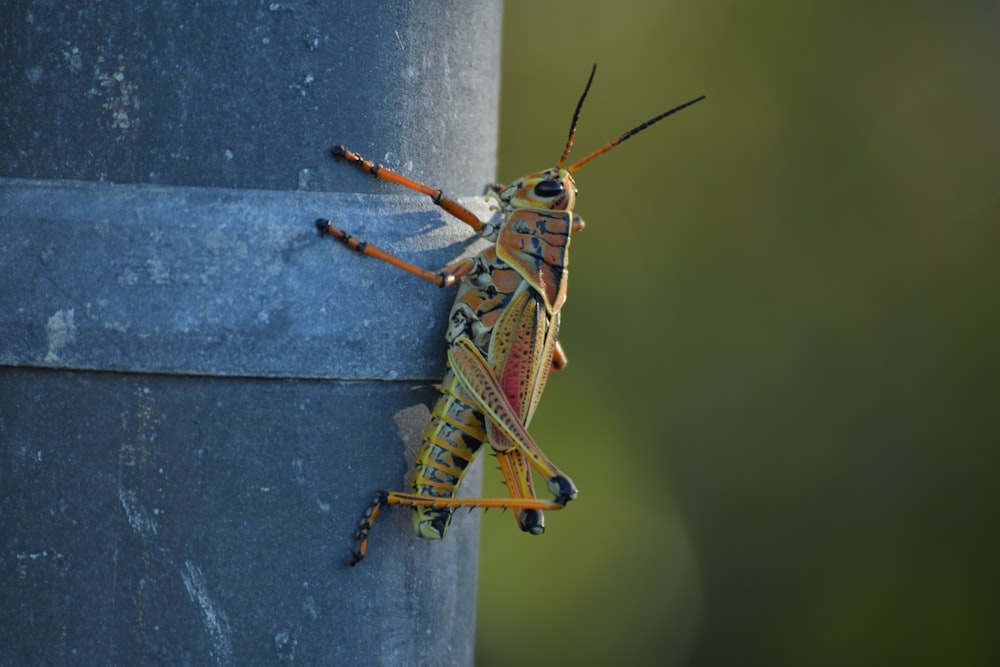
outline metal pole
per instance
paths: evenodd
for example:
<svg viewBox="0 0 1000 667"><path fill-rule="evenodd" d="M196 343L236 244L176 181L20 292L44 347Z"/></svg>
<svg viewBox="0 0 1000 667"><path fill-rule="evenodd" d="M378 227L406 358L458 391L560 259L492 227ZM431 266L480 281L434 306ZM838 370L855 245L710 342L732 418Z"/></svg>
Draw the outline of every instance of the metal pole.
<svg viewBox="0 0 1000 667"><path fill-rule="evenodd" d="M329 159L329 147L339 142L459 196L477 194L495 174L500 5L482 2L320 4L132 5L18 3L0 28L2 108L0 167L0 647L10 663L143 664L472 664L478 518L462 512L445 540L435 543L413 537L406 511L390 511L374 529L369 557L355 569L345 565L355 523L375 489L402 487L443 370L443 335L450 294L319 238L312 221L323 216L424 266L437 267L472 249L467 228L448 219L427 200L400 193Z"/></svg>

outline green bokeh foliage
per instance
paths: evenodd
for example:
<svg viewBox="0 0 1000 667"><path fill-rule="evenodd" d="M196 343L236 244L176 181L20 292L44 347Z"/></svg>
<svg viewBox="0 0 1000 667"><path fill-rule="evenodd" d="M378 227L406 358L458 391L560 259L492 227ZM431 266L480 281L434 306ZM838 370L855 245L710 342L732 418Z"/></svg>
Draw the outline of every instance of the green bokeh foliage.
<svg viewBox="0 0 1000 667"><path fill-rule="evenodd" d="M593 62L599 67L577 134L577 157L660 111L704 92L708 99L630 140L577 173L578 210L589 226L573 240L570 293L561 337L572 362L566 372L552 377L531 430L546 452L577 482L582 494L565 512L550 514L545 537L522 536L509 513L490 512L483 525L477 660L481 664L622 664L769 665L1000 664L997 533L1000 522L997 252L1000 248L1000 87L998 83L1000 9L993 3L595 2L530 3L516 0L505 7L499 180L507 180L552 165L560 153L575 102Z"/></svg>

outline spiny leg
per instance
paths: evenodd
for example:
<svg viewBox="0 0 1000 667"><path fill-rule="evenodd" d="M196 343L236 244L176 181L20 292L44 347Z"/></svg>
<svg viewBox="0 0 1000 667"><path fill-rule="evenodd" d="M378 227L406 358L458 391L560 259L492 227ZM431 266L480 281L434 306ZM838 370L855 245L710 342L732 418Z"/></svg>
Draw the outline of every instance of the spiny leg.
<svg viewBox="0 0 1000 667"><path fill-rule="evenodd" d="M512 498L535 498L533 482L527 459L522 451L515 447L507 451L496 451L496 457L508 491ZM532 508L528 509L515 509L515 516L521 530L537 536L544 533L544 514L541 509Z"/></svg>
<svg viewBox="0 0 1000 667"><path fill-rule="evenodd" d="M526 431L499 387L496 378L478 351L468 339L458 338L449 352L449 359L458 380L470 395L478 398L484 412L502 427L508 438L517 446L496 453L511 498L455 498L399 492L382 492L377 495L362 517L355 535L358 545L351 558L351 565L355 565L365 557L372 525L386 505L405 505L413 507L449 508L502 508L515 510L521 530L537 535L544 531L543 511L561 509L571 499L576 497L577 491L571 480L551 463ZM553 500L535 498L529 464L537 468L547 477L550 491L557 497Z"/></svg>
<svg viewBox="0 0 1000 667"><path fill-rule="evenodd" d="M478 232L485 225L475 214L452 197L444 194L442 190L438 189L402 175L380 164L375 163L348 149L341 144L332 149L333 158L346 160L357 168L380 179L395 183L429 196L434 203Z"/></svg>
<svg viewBox="0 0 1000 667"><path fill-rule="evenodd" d="M505 395L495 374L482 354L468 338L460 337L453 341L448 351L448 357L452 368L468 393L479 401L482 412L503 431L507 438L523 452L532 466L546 477L548 490L556 497L556 502L560 507L577 496L577 490L571 479L559 470L548 458L529 434Z"/></svg>
<svg viewBox="0 0 1000 667"><path fill-rule="evenodd" d="M316 225L321 234L331 236L351 249L363 254L380 260L418 277L443 287L451 286L472 269L474 265L473 259L463 259L435 271L430 270L419 267L377 247L350 235L334 226L331 220L325 219L318 219Z"/></svg>
<svg viewBox="0 0 1000 667"><path fill-rule="evenodd" d="M500 508L520 510L561 510L566 504L539 498L443 498L403 492L379 492L364 513L359 522L355 537L359 544L348 562L352 567L365 558L367 552L369 535L375 521L385 506L392 505L418 506L440 508L458 508L481 509ZM530 533L534 530L525 529Z"/></svg>

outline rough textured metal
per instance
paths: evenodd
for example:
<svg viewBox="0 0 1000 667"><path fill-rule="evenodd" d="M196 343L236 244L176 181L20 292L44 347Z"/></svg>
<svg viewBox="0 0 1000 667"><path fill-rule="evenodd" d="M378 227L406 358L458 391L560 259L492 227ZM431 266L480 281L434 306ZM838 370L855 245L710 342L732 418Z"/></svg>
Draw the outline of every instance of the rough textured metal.
<svg viewBox="0 0 1000 667"><path fill-rule="evenodd" d="M461 194L476 194L494 177L501 4L490 0L413 2L162 2L149 5L89 2L71 4L19 0L5 4L0 22L0 175L36 179L58 179L247 188L392 192L390 188L333 165L327 149L342 142L378 161Z"/></svg>
<svg viewBox="0 0 1000 667"><path fill-rule="evenodd" d="M149 4L14 2L0 26L0 331L0 659L15 664L472 664L478 517L461 512L445 541L415 539L406 512L388 512L375 527L368 559L352 570L346 564L355 522L376 489L403 486L443 369L442 335L451 294L318 237L313 219L326 216L421 265L436 267L472 249L465 226L448 220L424 198L406 196L330 159L329 147L340 142L457 195L477 195L494 170L500 6L485 1L465 3L167 3Z"/></svg>
<svg viewBox="0 0 1000 667"><path fill-rule="evenodd" d="M312 222L322 216L423 266L437 268L482 245L469 229L420 196L386 196L0 179L0 218L4 219L0 251L5 287L0 296L0 364L79 369L264 377L324 378L342 380L435 380L443 375L445 318L454 294L347 250L329 238L321 238ZM466 201L485 216L489 212L479 200Z"/></svg>
<svg viewBox="0 0 1000 667"><path fill-rule="evenodd" d="M446 540L434 544L414 537L407 512L389 512L377 525L368 559L353 569L347 565L353 527L376 487L399 486L409 467L405 448L416 446L436 392L432 387L377 383L170 376L5 367L0 370L0 425L3 444L0 531L3 535L0 641L3 664L457 664L471 664L477 516L460 512Z"/></svg>

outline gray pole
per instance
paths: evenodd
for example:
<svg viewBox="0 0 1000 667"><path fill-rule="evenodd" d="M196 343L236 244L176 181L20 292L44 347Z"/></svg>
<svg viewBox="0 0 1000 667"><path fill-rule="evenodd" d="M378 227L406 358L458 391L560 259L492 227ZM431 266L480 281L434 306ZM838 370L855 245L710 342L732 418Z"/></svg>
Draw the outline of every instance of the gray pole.
<svg viewBox="0 0 1000 667"><path fill-rule="evenodd" d="M478 518L463 511L441 543L416 539L405 511L388 511L375 527L368 558L354 569L346 565L355 524L374 490L403 487L443 370L443 333L451 294L320 238L312 223L321 216L422 266L438 267L473 249L466 226L448 219L425 198L411 196L329 159L337 142L459 196L476 195L495 174L500 20L498 2L447 3L78 3L16 2L5 8L0 27L0 551L0 664L472 664Z"/></svg>

